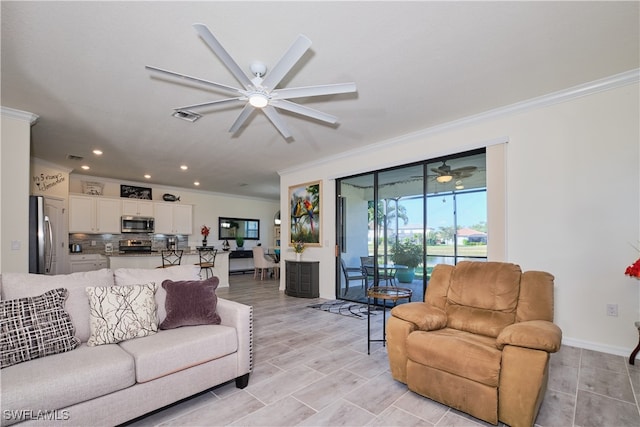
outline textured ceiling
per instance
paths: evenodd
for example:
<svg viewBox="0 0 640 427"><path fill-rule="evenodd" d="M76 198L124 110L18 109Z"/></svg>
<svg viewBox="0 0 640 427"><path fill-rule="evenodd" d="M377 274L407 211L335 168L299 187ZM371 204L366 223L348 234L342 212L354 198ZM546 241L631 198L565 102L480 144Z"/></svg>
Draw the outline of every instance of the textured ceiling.
<svg viewBox="0 0 640 427"><path fill-rule="evenodd" d="M639 2L628 2L124 2L1 2L1 106L35 113L40 117L32 132L32 155L89 175L144 182L143 173L151 174L150 184L192 188L197 179L202 190L278 199L280 170L350 150L639 67ZM227 132L240 111L240 106L204 109L202 118L193 124L170 116L174 107L225 98L226 94L160 78L145 70L146 64L237 87L238 83L194 31L192 23L205 23L247 74L251 62L259 60L272 67L299 34L305 34L314 44L279 86L292 87L355 81L358 93L299 99L299 103L339 117L339 125L333 126L282 111L295 140L286 142L262 113L256 114L236 137ZM69 154L84 157L83 162L66 159ZM105 152L99 159L91 153L97 147ZM84 163L92 167L88 172L79 169ZM181 163L189 166L187 172L179 169Z"/></svg>

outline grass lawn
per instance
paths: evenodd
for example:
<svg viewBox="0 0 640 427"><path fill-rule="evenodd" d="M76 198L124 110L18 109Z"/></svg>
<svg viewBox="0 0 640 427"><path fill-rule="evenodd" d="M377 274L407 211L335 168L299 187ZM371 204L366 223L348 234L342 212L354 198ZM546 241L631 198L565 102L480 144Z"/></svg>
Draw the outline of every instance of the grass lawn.
<svg viewBox="0 0 640 427"><path fill-rule="evenodd" d="M458 256L466 256L487 257L487 245L472 245L468 246L464 245L458 245ZM433 246L427 246L427 256L441 256L445 255L454 256L454 245L435 245Z"/></svg>

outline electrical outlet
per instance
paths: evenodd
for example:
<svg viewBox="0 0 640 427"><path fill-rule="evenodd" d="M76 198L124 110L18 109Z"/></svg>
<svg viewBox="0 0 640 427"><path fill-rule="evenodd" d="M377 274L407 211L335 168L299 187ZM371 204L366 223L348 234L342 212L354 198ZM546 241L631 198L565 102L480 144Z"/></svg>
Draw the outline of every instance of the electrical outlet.
<svg viewBox="0 0 640 427"><path fill-rule="evenodd" d="M90 244L92 246L96 246L96 241L94 240L92 240Z"/></svg>
<svg viewBox="0 0 640 427"><path fill-rule="evenodd" d="M611 316L616 317L618 316L618 305L616 304L607 304L606 309L607 307L607 316Z"/></svg>

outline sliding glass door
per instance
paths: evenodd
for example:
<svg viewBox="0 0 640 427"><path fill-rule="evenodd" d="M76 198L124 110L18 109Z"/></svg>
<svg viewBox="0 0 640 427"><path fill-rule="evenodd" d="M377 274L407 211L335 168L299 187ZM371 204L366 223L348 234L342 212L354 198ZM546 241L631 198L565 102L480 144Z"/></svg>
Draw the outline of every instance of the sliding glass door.
<svg viewBox="0 0 640 427"><path fill-rule="evenodd" d="M485 151L478 150L461 154L368 173L337 180L337 233L338 251L336 296L343 299L366 302L366 288L373 286L396 286L412 289L414 301L422 301L433 266L440 263L453 265L462 259L487 260Z"/></svg>

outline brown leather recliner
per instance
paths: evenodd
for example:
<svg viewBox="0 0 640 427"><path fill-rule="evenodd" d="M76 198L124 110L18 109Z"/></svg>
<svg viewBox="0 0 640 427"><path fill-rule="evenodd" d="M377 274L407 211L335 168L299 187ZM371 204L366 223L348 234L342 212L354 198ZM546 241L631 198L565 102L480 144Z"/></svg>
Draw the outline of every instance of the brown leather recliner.
<svg viewBox="0 0 640 427"><path fill-rule="evenodd" d="M464 262L454 266L438 265L433 270L423 302L406 303L393 308L387 324L387 349L391 371L394 378L408 385L409 390L494 424L500 421L513 427L533 425L547 387L549 354L558 351L561 345L562 331L553 322L554 279L551 274L537 271L522 272L518 265L498 262Z"/></svg>

